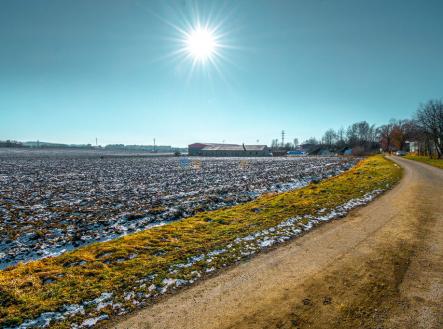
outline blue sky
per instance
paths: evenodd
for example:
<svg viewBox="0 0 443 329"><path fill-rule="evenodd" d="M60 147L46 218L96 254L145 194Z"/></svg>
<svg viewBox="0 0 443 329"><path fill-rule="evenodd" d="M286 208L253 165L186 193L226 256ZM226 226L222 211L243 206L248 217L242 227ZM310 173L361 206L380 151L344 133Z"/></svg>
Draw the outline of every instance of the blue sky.
<svg viewBox="0 0 443 329"><path fill-rule="evenodd" d="M160 144L183 146L196 141L247 143L270 143L284 128L288 139L320 136L329 127L338 128L360 120L381 124L392 118L409 118L421 101L443 97L443 1L349 0L323 1L199 1L93 0L0 0L0 139L35 140L74 143L93 143L98 136L99 143L151 144L154 136ZM186 29L186 23L195 24L197 16L211 26L220 25L221 44L230 46L217 49L224 56L217 61L219 70L209 63L199 65L191 72L192 62L181 56L170 56L182 45L176 40L184 37L175 27Z"/></svg>

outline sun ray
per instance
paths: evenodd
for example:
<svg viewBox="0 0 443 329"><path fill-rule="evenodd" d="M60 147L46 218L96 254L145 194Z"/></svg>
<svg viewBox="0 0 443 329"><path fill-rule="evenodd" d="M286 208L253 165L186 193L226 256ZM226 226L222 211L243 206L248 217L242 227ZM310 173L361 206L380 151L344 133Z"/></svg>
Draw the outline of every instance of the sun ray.
<svg viewBox="0 0 443 329"><path fill-rule="evenodd" d="M231 19L235 11L233 6L227 6L226 3L222 6L213 4L204 11L200 11L196 2L191 1L191 5L182 7L172 6L167 6L168 11L172 15L167 19L149 9L142 6L143 11L147 12L154 16L170 28L168 34L161 37L172 48L165 52L157 59L153 62L166 61L171 61L176 63L178 71L185 74L185 80L190 81L193 76L198 76L202 74L209 76L213 73L226 82L226 65L232 66L233 62L230 52L240 48L232 44L231 34L233 26L229 26L228 20Z"/></svg>

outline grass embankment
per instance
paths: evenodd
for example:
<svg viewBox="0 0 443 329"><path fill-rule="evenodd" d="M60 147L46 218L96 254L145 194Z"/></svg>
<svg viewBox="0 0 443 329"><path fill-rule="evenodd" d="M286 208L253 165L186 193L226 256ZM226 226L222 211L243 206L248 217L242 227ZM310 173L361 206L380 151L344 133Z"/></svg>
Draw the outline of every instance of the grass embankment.
<svg viewBox="0 0 443 329"><path fill-rule="evenodd" d="M24 319L34 318L43 312L59 310L63 305L80 303L97 297L103 292L112 292L116 295L121 295L132 287L141 285L136 281L156 273L155 284L161 285L163 279L168 277L171 265L185 262L188 258L223 247L240 237L274 226L291 217L318 213L320 209L333 209L337 206L376 189L385 189L393 184L400 178L401 170L398 166L380 156L366 158L350 170L340 175L306 187L301 189L279 194L271 194L265 195L252 202L224 209L200 213L193 217L107 242L93 244L59 256L10 267L0 272L0 326L20 324ZM200 265L197 263L183 273L185 277ZM101 312L112 314L112 309L104 307ZM67 323L58 323L58 327L69 327ZM219 269L223 264L210 264ZM127 305L128 309L134 308L134 305ZM224 259L223 265L230 263ZM118 302L125 303L123 298Z"/></svg>
<svg viewBox="0 0 443 329"><path fill-rule="evenodd" d="M405 158L408 159L425 163L441 169L443 169L443 159L435 159L425 156L410 155L406 155Z"/></svg>

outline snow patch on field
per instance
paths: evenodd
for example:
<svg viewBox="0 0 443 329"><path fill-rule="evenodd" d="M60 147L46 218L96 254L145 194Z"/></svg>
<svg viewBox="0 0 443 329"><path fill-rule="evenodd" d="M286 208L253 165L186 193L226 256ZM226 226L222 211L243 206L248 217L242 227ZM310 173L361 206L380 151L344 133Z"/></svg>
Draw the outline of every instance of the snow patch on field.
<svg viewBox="0 0 443 329"><path fill-rule="evenodd" d="M60 154L53 158L37 157L32 151L26 157L0 157L2 172L0 179L0 216L3 220L0 229L0 269L23 262L55 256L94 242L106 241L192 216L198 212L218 209L252 201L264 193L283 192L303 187L312 182L338 175L356 164L358 159L346 159L338 157L268 158L192 158L199 165L198 169L182 165L179 158L169 158L76 158L64 157Z"/></svg>

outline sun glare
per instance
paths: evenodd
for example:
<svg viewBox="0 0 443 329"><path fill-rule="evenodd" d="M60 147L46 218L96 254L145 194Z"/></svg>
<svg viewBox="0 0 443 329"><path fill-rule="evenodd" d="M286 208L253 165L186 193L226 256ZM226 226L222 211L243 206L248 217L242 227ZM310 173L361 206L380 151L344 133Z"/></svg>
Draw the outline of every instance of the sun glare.
<svg viewBox="0 0 443 329"><path fill-rule="evenodd" d="M219 75L222 79L226 81L223 70L223 64L233 62L229 59L231 50L238 48L230 42L229 38L230 32L227 28L226 23L230 17L230 13L218 13L216 9L210 11L206 16L202 16L197 8L187 8L191 11L177 11L173 21L163 20L169 25L175 29L175 34L168 39L174 41L173 50L166 57L177 61L176 70L182 74L187 74L189 80L194 74L199 75L203 74L210 78L215 74Z"/></svg>
<svg viewBox="0 0 443 329"><path fill-rule="evenodd" d="M189 33L186 40L187 50L189 53L195 60L204 61L211 57L214 53L216 49L217 45L214 35L208 29L204 28L197 28Z"/></svg>

